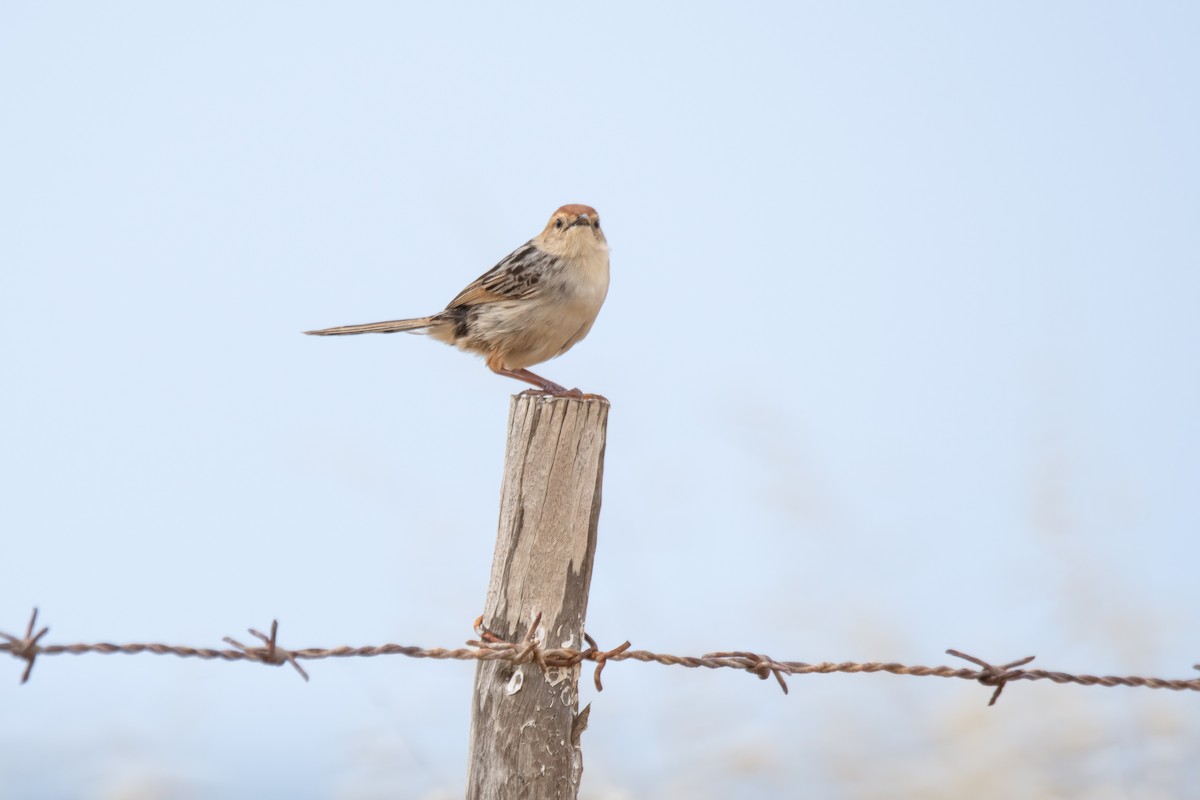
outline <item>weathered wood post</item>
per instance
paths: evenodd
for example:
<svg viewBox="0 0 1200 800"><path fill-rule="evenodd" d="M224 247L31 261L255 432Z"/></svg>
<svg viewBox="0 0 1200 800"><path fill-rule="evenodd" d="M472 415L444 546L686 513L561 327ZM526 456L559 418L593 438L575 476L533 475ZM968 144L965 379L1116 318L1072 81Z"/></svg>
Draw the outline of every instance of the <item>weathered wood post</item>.
<svg viewBox="0 0 1200 800"><path fill-rule="evenodd" d="M525 637L536 613L542 615L536 637L546 647L581 647L596 542L609 403L601 398L571 398L518 395L511 400L497 539L484 613L484 627L510 642ZM578 666L543 673L536 663L517 666L505 661L478 662L472 708L471 748L467 796L473 800L505 800L577 797L583 763L577 735L572 736L578 710Z"/></svg>

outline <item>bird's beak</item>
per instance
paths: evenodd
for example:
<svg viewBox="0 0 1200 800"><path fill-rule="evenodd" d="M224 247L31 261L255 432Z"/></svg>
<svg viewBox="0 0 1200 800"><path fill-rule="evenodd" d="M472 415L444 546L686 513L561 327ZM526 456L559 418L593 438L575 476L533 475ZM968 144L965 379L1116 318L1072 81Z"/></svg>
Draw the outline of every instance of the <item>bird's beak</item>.
<svg viewBox="0 0 1200 800"><path fill-rule="evenodd" d="M574 227L580 225L590 226L590 220L589 216L585 213L578 216L577 219L568 227Z"/></svg>

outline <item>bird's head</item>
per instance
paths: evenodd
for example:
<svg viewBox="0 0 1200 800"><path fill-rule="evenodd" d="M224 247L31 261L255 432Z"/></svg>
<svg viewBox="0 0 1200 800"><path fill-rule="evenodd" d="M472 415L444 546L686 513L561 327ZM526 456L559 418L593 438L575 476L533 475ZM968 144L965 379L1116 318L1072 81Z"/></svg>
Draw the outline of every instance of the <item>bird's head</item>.
<svg viewBox="0 0 1200 800"><path fill-rule="evenodd" d="M542 249L555 255L566 256L592 254L599 250L607 250L606 238L601 228L598 214L592 207L579 204L567 204L556 210L538 238Z"/></svg>

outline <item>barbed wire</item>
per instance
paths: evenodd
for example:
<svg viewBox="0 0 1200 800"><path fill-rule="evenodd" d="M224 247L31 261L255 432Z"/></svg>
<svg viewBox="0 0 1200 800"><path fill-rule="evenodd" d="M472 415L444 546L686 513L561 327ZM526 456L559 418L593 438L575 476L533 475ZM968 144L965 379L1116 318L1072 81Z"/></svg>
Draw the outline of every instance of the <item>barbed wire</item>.
<svg viewBox="0 0 1200 800"><path fill-rule="evenodd" d="M1009 682L1048 680L1058 684L1113 687L1118 686L1200 692L1200 678L1172 679L1134 676L1100 676L1021 668L1035 659L1034 655L998 666L951 648L946 653L974 664L979 668L910 666L892 662L821 662L779 661L765 655L746 651L720 651L698 656L680 656L632 649L629 641L605 651L586 633L587 649L545 648L534 638L542 617L538 613L522 641L508 642L485 629L480 616L474 624L477 637L460 648L431 648L394 644L352 647L286 649L278 645L278 621L272 621L269 636L251 628L248 632L263 644L249 647L230 637L223 638L233 649L219 649L150 643L114 644L110 643L42 644L48 626L36 631L38 611L35 607L22 637L0 632L0 650L27 662L19 683L27 683L38 656L97 654L134 654L147 653L208 660L247 661L277 666L289 663L306 682L310 677L299 661L395 655L440 660L508 661L516 665L535 663L544 671L579 666L585 661L596 664L593 678L597 691L602 691L601 673L608 662L629 660L690 668L743 670L765 680L773 676L785 694L789 693L785 676L840 673L876 673L971 680L994 689L988 704L993 705Z"/></svg>

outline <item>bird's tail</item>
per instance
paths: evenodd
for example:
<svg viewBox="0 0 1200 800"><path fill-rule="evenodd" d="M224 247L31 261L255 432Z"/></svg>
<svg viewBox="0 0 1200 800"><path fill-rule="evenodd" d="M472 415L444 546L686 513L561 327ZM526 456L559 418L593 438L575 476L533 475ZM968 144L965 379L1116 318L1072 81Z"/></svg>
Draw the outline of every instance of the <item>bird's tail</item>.
<svg viewBox="0 0 1200 800"><path fill-rule="evenodd" d="M348 335L368 333L389 333L405 331L413 331L429 327L436 323L432 317L378 322L366 324L342 326L303 332L309 335L329 336L340 335Z"/></svg>

